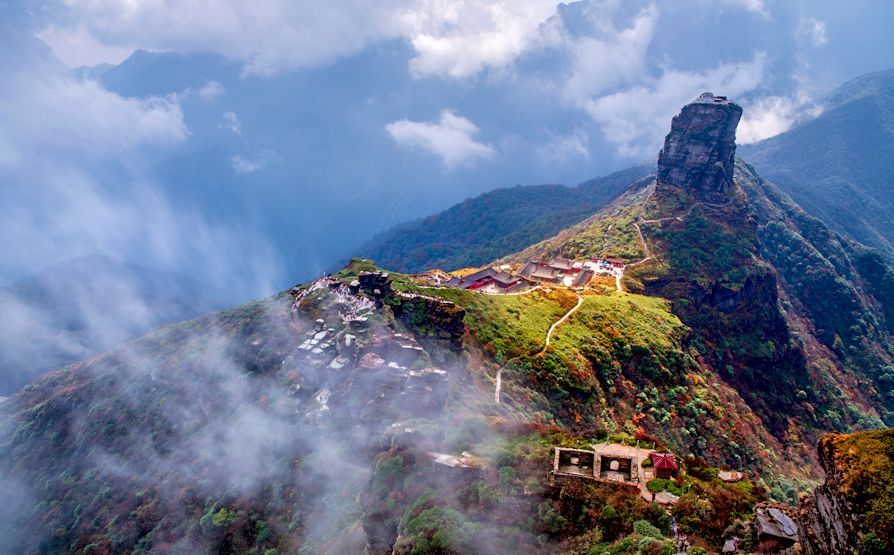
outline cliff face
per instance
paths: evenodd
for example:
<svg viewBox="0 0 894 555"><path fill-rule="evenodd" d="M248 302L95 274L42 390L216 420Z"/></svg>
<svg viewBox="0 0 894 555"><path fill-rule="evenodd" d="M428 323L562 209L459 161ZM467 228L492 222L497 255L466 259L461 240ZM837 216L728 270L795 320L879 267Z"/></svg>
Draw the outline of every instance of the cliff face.
<svg viewBox="0 0 894 555"><path fill-rule="evenodd" d="M818 453L821 464L826 472L826 482L815 490L813 498L806 501L802 507L801 518L802 543L809 554L821 555L827 553L855 553L858 547L856 543L858 522L856 522L856 515L848 499L840 490L841 474L837 471L832 447L828 437L819 442Z"/></svg>
<svg viewBox="0 0 894 555"><path fill-rule="evenodd" d="M712 93L704 93L694 101L683 108L680 114L673 118L672 125L658 160L658 184L668 184L683 188L702 201L713 202L724 202L732 185L735 150L735 131L742 114L742 107Z"/></svg>
<svg viewBox="0 0 894 555"><path fill-rule="evenodd" d="M818 444L819 460L826 473L826 481L803 504L800 512L802 543L809 555L865 553L890 553L894 523L894 513L891 509L894 498L894 474L890 471L894 460L894 428L848 435L833 434L823 437Z"/></svg>

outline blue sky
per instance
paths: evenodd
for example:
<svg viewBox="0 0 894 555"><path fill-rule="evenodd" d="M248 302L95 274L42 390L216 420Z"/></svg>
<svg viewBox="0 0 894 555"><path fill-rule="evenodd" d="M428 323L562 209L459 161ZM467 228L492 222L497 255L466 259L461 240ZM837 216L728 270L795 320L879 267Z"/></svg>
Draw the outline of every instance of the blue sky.
<svg viewBox="0 0 894 555"><path fill-rule="evenodd" d="M264 294L327 269L375 232L397 222L423 216L485 190L518 184L575 183L655 157L671 118L687 100L706 90L731 96L746 108L738 140L749 143L778 133L821 112L823 95L850 78L892 66L894 3L884 2L720 0L593 2L414 0L321 3L300 1L88 0L73 2L0 3L4 80L0 85L0 225L5 236L0 282L7 282L67 257L98 252L225 282L249 296Z"/></svg>

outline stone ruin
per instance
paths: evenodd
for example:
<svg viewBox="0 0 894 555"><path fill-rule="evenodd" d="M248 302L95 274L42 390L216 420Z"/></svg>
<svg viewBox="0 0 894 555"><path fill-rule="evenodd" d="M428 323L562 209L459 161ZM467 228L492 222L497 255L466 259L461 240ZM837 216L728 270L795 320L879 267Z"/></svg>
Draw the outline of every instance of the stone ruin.
<svg viewBox="0 0 894 555"><path fill-rule="evenodd" d="M639 481L636 457L599 453L595 451L560 447L555 447L553 468L550 474L550 482L555 483L555 477L578 478L611 483L636 485Z"/></svg>
<svg viewBox="0 0 894 555"><path fill-rule="evenodd" d="M413 335L394 330L376 313L383 309L367 296L366 287L376 294L392 290L387 274L371 273L362 276L364 285L355 294L351 287L325 277L303 289L292 290L293 313L297 313L298 304L308 301L320 317L310 322L296 322L299 337L294 349L282 362L284 376L290 383L288 394L296 399L296 412L313 422L327 420L350 424L386 422L390 419L436 414L443 410L448 397L450 376L445 370L432 367L429 354Z"/></svg>

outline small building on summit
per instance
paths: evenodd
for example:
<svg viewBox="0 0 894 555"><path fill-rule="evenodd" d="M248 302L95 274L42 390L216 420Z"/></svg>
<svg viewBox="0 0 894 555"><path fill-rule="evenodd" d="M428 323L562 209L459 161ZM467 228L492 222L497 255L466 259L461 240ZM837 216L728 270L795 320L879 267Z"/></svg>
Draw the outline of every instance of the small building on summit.
<svg viewBox="0 0 894 555"><path fill-rule="evenodd" d="M628 454L629 450L626 446L610 444L593 445L594 450L588 450L559 447L555 446L553 468L550 474L550 482L555 484L556 478L572 478L585 479L615 484L636 486L639 482L638 462L636 455Z"/></svg>
<svg viewBox="0 0 894 555"><path fill-rule="evenodd" d="M638 478L637 463L635 458L621 455L615 455L603 454L598 457L600 462L599 477L603 480L612 482L627 483L634 483L638 482Z"/></svg>
<svg viewBox="0 0 894 555"><path fill-rule="evenodd" d="M677 474L679 467L673 454L654 452L649 455L655 471L655 476L658 478L671 478Z"/></svg>

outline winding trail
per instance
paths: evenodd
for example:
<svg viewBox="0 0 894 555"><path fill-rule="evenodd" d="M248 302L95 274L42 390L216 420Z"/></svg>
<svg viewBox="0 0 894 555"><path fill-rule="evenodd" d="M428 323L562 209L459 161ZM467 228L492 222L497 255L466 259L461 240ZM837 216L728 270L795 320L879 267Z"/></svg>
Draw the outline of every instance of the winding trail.
<svg viewBox="0 0 894 555"><path fill-rule="evenodd" d="M541 350L539 354L543 354L547 349L550 345L551 337L556 328L560 325L567 319L575 312L580 308L584 301L583 297L578 295L578 301L576 305L550 327L548 331L543 349Z"/></svg>
<svg viewBox="0 0 894 555"><path fill-rule="evenodd" d="M698 202L692 205L684 214L677 216L672 216L655 219L641 219L633 224L636 230L643 250L644 258L626 266L631 267L644 263L654 258L650 250L640 227L639 223L650 224L659 224L673 220L681 222L692 213L695 208L700 206L704 206L712 208L721 208L731 205L734 199L730 199L723 203Z"/></svg>

